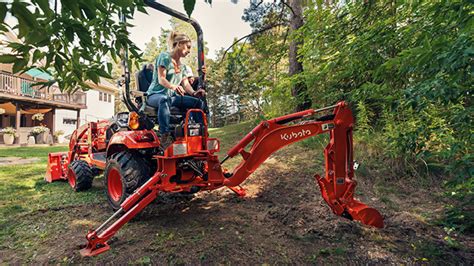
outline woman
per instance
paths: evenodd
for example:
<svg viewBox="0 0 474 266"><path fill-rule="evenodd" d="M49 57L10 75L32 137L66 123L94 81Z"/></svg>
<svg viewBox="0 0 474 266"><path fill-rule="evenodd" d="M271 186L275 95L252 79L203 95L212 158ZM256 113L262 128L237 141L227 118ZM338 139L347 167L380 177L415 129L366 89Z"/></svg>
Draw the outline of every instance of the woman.
<svg viewBox="0 0 474 266"><path fill-rule="evenodd" d="M192 88L187 79L186 70L185 65L181 63L180 59L190 54L191 45L191 41L187 35L175 32L171 32L169 39L170 52L162 52L155 61L155 65L152 82L147 92L148 94L147 101L148 105L158 108L158 121L161 135L160 142L163 149L166 149L173 141L169 128L170 116L170 106L175 106L179 108L196 108L203 109L203 102L196 97L201 97L205 95L205 91L201 89L196 91ZM195 97L184 96L185 92Z"/></svg>

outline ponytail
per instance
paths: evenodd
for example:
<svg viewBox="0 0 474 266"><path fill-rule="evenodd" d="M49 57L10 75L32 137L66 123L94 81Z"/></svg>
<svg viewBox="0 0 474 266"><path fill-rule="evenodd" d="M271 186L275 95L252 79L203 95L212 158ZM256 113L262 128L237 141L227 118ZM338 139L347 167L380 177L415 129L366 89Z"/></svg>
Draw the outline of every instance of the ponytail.
<svg viewBox="0 0 474 266"><path fill-rule="evenodd" d="M170 50L173 51L179 43L184 42L189 42L191 41L189 37L185 34L184 33L180 33L173 31L171 31L168 40L168 45Z"/></svg>

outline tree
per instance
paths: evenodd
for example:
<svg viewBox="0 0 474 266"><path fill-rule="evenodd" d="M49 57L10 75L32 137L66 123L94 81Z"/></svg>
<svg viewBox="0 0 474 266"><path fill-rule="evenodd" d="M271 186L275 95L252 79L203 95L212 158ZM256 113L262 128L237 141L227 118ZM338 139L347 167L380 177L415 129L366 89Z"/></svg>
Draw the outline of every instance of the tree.
<svg viewBox="0 0 474 266"><path fill-rule="evenodd" d="M303 72L303 66L298 57L298 50L302 43L301 39L294 37L291 41L289 48L289 77L296 76L292 83L292 94L296 99L296 111L300 111L305 110L311 107L311 101L308 96L307 89L306 85L303 79L297 75ZM303 12L301 0L289 0L288 4L292 12L291 11L290 24L289 22L290 34L294 35L303 25Z"/></svg>

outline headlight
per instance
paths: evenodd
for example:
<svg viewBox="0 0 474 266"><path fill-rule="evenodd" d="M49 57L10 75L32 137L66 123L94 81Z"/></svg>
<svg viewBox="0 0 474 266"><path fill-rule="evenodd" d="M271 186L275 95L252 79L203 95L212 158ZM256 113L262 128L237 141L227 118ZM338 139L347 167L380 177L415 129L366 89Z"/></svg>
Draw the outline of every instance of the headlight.
<svg viewBox="0 0 474 266"><path fill-rule="evenodd" d="M138 129L140 125L139 122L139 115L135 112L130 112L128 119L128 126L133 130L134 130Z"/></svg>

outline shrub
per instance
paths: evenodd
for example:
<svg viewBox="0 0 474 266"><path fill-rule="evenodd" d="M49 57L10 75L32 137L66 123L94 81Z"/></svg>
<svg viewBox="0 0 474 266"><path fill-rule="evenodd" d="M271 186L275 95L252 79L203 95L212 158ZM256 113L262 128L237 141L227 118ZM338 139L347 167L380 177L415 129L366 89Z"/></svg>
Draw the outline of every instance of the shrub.
<svg viewBox="0 0 474 266"><path fill-rule="evenodd" d="M17 134L16 129L15 129L11 127L7 127L3 129L2 128L1 132L7 135L12 135L17 136Z"/></svg>
<svg viewBox="0 0 474 266"><path fill-rule="evenodd" d="M47 127L41 126L35 126L37 127L33 127L31 131L30 130L29 135L34 136L36 136L40 134L48 131L49 129Z"/></svg>
<svg viewBox="0 0 474 266"><path fill-rule="evenodd" d="M40 113L37 113L32 116L32 120L43 121L44 119L44 114Z"/></svg>

